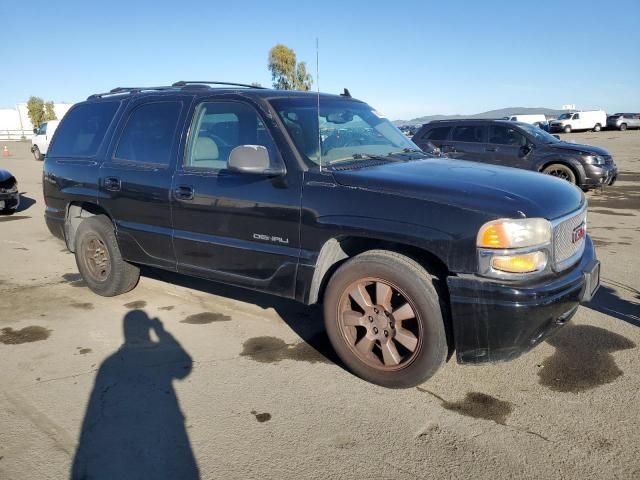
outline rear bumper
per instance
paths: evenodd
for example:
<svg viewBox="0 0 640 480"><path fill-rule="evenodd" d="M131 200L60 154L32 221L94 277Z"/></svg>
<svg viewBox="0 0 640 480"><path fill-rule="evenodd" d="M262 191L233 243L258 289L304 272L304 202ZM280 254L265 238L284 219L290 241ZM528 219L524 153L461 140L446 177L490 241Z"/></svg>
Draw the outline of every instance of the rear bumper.
<svg viewBox="0 0 640 480"><path fill-rule="evenodd" d="M530 350L570 320L580 304L590 300L595 280L591 278L590 272L599 265L591 239L587 235L584 254L580 262L557 278L544 280L532 285L513 285L472 275L449 277L447 281L450 294L453 329L457 359L459 363L481 363L511 360Z"/></svg>

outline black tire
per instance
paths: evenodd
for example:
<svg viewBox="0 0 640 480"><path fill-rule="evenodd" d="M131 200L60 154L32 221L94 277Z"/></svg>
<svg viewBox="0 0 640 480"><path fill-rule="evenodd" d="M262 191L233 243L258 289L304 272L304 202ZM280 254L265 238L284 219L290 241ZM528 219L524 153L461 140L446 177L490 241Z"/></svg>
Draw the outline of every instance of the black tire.
<svg viewBox="0 0 640 480"><path fill-rule="evenodd" d="M625 131L627 129L627 125L626 123L622 123L619 128L620 131Z"/></svg>
<svg viewBox="0 0 640 480"><path fill-rule="evenodd" d="M113 224L105 215L97 215L83 220L78 227L75 239L75 256L78 269L89 288L96 294L107 297L119 295L127 292L135 287L139 279L140 272L138 267L123 260L116 239ZM89 251L92 245L98 246L94 251L99 250L100 254L90 255ZM102 261L98 266L96 256L98 255Z"/></svg>
<svg viewBox="0 0 640 480"><path fill-rule="evenodd" d="M563 130L564 133L571 133L571 126L568 125L564 127Z"/></svg>
<svg viewBox="0 0 640 480"><path fill-rule="evenodd" d="M33 154L36 161L42 161L43 159L42 155L38 147L36 146L34 146L33 150Z"/></svg>
<svg viewBox="0 0 640 480"><path fill-rule="evenodd" d="M565 180L575 185L576 185L576 176L572 169L566 165L557 163L549 165L543 169L542 173L554 176Z"/></svg>
<svg viewBox="0 0 640 480"><path fill-rule="evenodd" d="M393 252L382 250L373 250L356 256L342 265L331 278L324 297L324 318L328 336L337 354L351 372L368 381L388 388L408 388L421 384L435 374L447 359L448 347L444 321L446 314L443 310L447 306L441 306L442 298L434 285L434 278L419 264L406 256ZM380 365L376 367L365 361L356 352L345 336L345 327L339 323L343 317L340 312L343 300L349 289L363 279L378 279L398 287L397 295L401 302L410 303L416 314L410 320L419 330L415 348L408 361L392 367L387 366L379 359ZM406 325L392 318L398 307L390 317L393 338ZM381 349L381 343L375 343L372 350Z"/></svg>
<svg viewBox="0 0 640 480"><path fill-rule="evenodd" d="M593 129L594 132L598 132L601 131L601 126L600 124L596 124Z"/></svg>

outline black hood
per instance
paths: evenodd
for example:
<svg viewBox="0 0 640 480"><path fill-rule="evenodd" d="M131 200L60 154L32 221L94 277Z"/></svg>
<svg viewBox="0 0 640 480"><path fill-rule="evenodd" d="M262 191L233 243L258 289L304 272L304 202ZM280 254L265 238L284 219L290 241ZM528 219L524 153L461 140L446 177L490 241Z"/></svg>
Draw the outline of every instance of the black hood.
<svg viewBox="0 0 640 480"><path fill-rule="evenodd" d="M544 217L551 220L565 215L579 208L584 203L584 195L578 188L563 180L539 173L460 160L444 159L426 159L417 161L387 163L379 166L334 171L334 177L339 184L408 197L418 198L438 204L454 205L469 210L480 211L496 218Z"/></svg>
<svg viewBox="0 0 640 480"><path fill-rule="evenodd" d="M556 142L558 143L549 144L550 148L558 149L577 152L582 152L590 154L605 156L610 155L608 151L602 148L591 145L584 144L580 144L568 142Z"/></svg>

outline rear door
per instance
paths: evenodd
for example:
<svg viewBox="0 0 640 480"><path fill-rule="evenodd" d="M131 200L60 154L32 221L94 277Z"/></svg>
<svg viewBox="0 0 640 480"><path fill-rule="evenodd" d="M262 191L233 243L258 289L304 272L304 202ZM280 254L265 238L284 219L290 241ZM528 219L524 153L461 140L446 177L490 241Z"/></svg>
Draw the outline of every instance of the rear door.
<svg viewBox="0 0 640 480"><path fill-rule="evenodd" d="M130 103L119 124L107 158L100 168L99 183L100 194L99 203L111 214L116 225L118 241L125 260L168 268L175 268L176 261L172 243L172 228L169 189L179 150L185 115L192 97L180 95L144 97Z"/></svg>
<svg viewBox="0 0 640 480"><path fill-rule="evenodd" d="M272 162L283 162L281 154L267 126L270 122L249 102L238 98L212 97L199 101L194 107L186 152L176 171L172 189L174 241L179 271L290 297L294 296L295 276L299 254L299 239L302 172L291 168L284 176L274 177L229 171L226 167L230 152L239 145L260 145L266 147Z"/></svg>
<svg viewBox="0 0 640 480"><path fill-rule="evenodd" d="M462 124L454 127L450 136L450 140L444 145L443 152L447 153L449 157L491 163L491 159L487 154L487 133L488 129L485 124Z"/></svg>
<svg viewBox="0 0 640 480"><path fill-rule="evenodd" d="M493 124L489 126L489 137L487 147L487 153L491 158L491 163L510 167L521 168L528 168L528 161L529 153L525 148L528 142L526 137L516 128L507 125Z"/></svg>

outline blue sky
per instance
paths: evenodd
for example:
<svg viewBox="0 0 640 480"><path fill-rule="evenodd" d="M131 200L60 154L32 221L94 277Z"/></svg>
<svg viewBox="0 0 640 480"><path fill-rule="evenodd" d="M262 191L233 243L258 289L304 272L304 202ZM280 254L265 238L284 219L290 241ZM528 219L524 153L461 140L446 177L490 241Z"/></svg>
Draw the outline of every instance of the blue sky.
<svg viewBox="0 0 640 480"><path fill-rule="evenodd" d="M315 77L315 37L320 39L320 90L337 93L348 86L353 96L368 102L393 119L440 113L473 113L509 106L541 106L556 108L574 102L578 108L603 108L609 111L640 111L640 0L441 1L303 1L220 2L192 0L166 2L106 1L29 1L1 1L0 8L2 46L0 80L0 107L10 107L34 94L55 101L80 101L90 94L120 86L158 85L184 79L271 83L267 65L267 50L278 42L293 48ZM43 27L38 34L33 25Z"/></svg>

